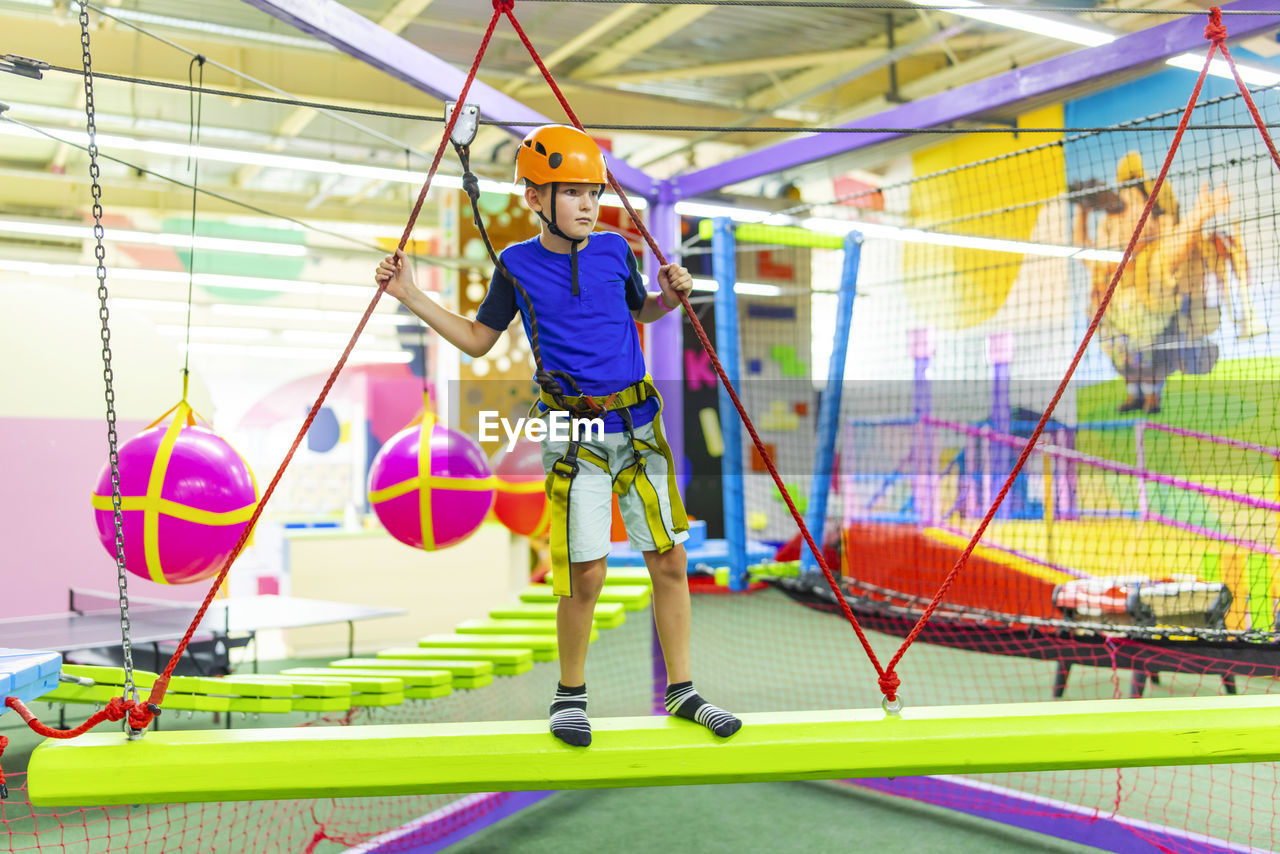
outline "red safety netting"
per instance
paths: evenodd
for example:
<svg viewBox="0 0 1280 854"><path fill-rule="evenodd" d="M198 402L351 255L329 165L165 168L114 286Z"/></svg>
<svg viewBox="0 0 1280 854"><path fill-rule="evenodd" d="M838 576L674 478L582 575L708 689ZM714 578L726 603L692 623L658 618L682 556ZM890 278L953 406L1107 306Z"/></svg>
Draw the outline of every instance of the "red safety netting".
<svg viewBox="0 0 1280 854"><path fill-rule="evenodd" d="M894 700L899 682L898 670L909 647L923 637L935 644L937 639L928 637L935 616L948 600L984 535L1040 439L1107 310L1170 169L1214 55L1219 52L1231 65L1241 94L1274 162L1280 168L1280 160L1258 111L1234 67L1225 43L1226 31L1215 8L1205 33L1212 46L1158 174L1154 179L1147 204L1087 330L1053 398L1026 439L1024 447L971 537L924 607L917 610L912 625L896 650L883 646L864 630L864 621L840 594L829 606L839 611L852 626L877 675L878 690L888 700ZM98 719L119 719L120 712L127 712L132 726L145 730L162 701L169 676L214 596L306 433L380 297L381 290L373 298L343 354L263 496L241 540L212 585L209 593L147 703L136 707L124 700ZM805 541L813 550L833 592L843 594L842 587L823 558L754 427L687 300L682 303L720 379L734 401L747 428ZM494 0L494 12L458 100L463 103L500 16L506 15L571 120L581 128L578 119L516 19L512 0ZM452 130L452 118L446 127L400 245L405 246ZM661 264L667 262L656 243L632 209L616 180L610 175L610 183ZM316 807L293 805L281 809L310 810L310 820L317 824L307 851L330 836L329 824L317 817ZM211 808L210 818L220 823L243 821L238 807ZM1116 671L1115 646L1099 652L1110 663L1113 675ZM1118 804L1123 787L1117 774L1114 789ZM413 801L412 811L422 812L422 802ZM41 734L59 737L63 735L47 728ZM888 665L881 665L881 656L888 655Z"/></svg>

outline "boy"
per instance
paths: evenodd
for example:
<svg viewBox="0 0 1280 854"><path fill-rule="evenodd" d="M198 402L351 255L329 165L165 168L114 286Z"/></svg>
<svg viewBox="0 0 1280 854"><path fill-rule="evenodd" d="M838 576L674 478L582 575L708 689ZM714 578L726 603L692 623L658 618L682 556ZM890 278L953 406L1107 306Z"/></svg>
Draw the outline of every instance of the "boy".
<svg viewBox="0 0 1280 854"><path fill-rule="evenodd" d="M680 307L679 293L692 289L691 275L681 265L667 264L658 271L659 294L647 294L633 254L624 238L612 233L593 233L606 177L604 158L594 141L574 127L550 125L532 131L517 148L515 180L524 186L524 200L543 222L539 236L506 248L474 321L445 310L418 290L401 252L382 260L375 280L447 340L474 358L487 354L518 312L541 357L544 372L572 376L578 388L561 381L561 393L541 393L542 410L583 402L579 394L604 404L604 435L591 440L544 443L542 456L552 502L551 551L558 605L557 628L561 677L550 711L550 731L567 744L586 747L591 741L585 684L585 662L596 602L603 584L610 543L611 494L617 490L630 544L642 552L653 583L654 614L669 681L665 705L670 713L701 723L723 738L737 732L742 722L703 700L691 685L689 657L690 607L684 542L688 525L675 485L673 463L661 429L661 401L646 374L635 322L649 323Z"/></svg>

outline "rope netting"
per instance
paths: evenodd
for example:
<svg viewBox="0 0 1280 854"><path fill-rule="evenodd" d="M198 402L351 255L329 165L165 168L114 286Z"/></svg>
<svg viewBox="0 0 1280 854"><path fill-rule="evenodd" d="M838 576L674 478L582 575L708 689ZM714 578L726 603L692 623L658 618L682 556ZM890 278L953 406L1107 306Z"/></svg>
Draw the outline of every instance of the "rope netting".
<svg viewBox="0 0 1280 854"><path fill-rule="evenodd" d="M1205 35L1211 46L1134 231L1070 363L1047 407L1026 439L1024 447L968 542L909 632L884 664L859 620L842 593L841 585L804 521L686 295L680 294L682 307L710 361L711 366L732 401L805 544L812 551L834 597L833 602L850 625L876 673L879 690L887 702L896 702L900 680L897 670L908 649L920 637L962 573L1034 449L1095 334L1131 258L1177 152L1215 55L1220 53L1231 68L1238 88L1273 161L1280 169L1280 160L1265 124L1235 66L1225 42L1227 32L1218 9L1212 9ZM383 293L385 285L377 289L351 337L263 494L232 552L218 572L189 627L144 703L124 698L74 730L60 731L42 726L16 699L9 702L41 734L53 737L70 737L105 719L127 716L130 728L144 731L159 712L172 674L234 562L240 554L290 462L305 437ZM583 125L515 15L514 0L493 0L493 12L456 101L464 103L500 19L505 16L572 124L583 130ZM405 248L456 123L458 111L453 111L448 120L397 248ZM616 178L609 173L608 181L639 233L661 265L668 263L663 251L636 212Z"/></svg>
<svg viewBox="0 0 1280 854"><path fill-rule="evenodd" d="M1219 8L1212 8L1204 36L1212 44L1144 209L1119 264L1086 332L1051 401L1027 440L1026 445L974 534L917 623L886 666L882 665L857 619L840 594L840 585L803 519L704 330L684 293L680 294L682 306L716 374L726 390L804 540L815 557L824 576L878 676L878 682L885 699L893 704L900 681L894 670L943 600L972 554L1026 462L1076 370L1127 267L1187 127L1216 51L1229 63L1238 86L1278 168L1280 164L1273 143L1226 46L1227 33ZM584 127L514 14L514 0L494 0L495 14L505 14L571 123L582 131ZM659 264L667 264L665 255L628 200L625 191L611 173L607 180Z"/></svg>
<svg viewBox="0 0 1280 854"><path fill-rule="evenodd" d="M1152 183L1147 200L1133 232L1081 342L1053 396L1029 436L1010 473L955 564L945 577L939 589L890 661L887 672L891 673L941 604L1006 498L1014 482L1030 457L1077 369L1112 299L1129 263L1168 174L1199 97L1216 51L1230 64L1237 85L1276 165L1280 170L1280 161L1266 128L1249 93L1235 66L1225 42L1227 33L1218 8L1212 7L1204 37L1212 43L1158 174Z"/></svg>
<svg viewBox="0 0 1280 854"><path fill-rule="evenodd" d="M514 796L411 796L77 808L32 806L26 799L26 775L19 768L10 777L14 795L0 806L0 844L13 851L239 852L257 854L281 852L414 851L442 841L455 831L471 832ZM1006 819L1015 823L1075 817L1085 826L1117 825L1131 847L1144 841L1178 854L1230 850L1229 843L1267 851L1280 847L1280 827L1272 827L1272 799L1279 765L1265 764L1079 770L971 775L939 782L932 802L957 810L975 811L1003 792ZM1159 683L1147 687L1147 697L1213 696L1221 691L1219 668L1232 663L1241 693L1275 693L1275 668L1230 661L1226 651L1172 652L1141 641L1083 644L1070 634L990 630L975 644L981 625L954 619L943 609L902 666L912 706L1037 702L1049 698L1058 660L1075 661L1065 695L1070 701L1124 696L1130 679L1127 668L1145 662L1162 667ZM879 699L878 687L859 669L826 667L832 654L854 654L855 646L834 603L801 596L805 608L776 588L747 595L694 595L691 648L706 694L741 712L799 711L871 706ZM502 677L479 690L458 690L446 697L308 718L295 714L244 721L237 714L234 726L338 726L505 720L540 717L546 710L546 686L555 678L556 662L540 662L524 674ZM593 713L614 718L653 713L652 632L644 611L631 613L623 625L601 632L589 655ZM882 603L854 602L877 651L888 657L910 625L906 616L889 613ZM805 838L812 816L782 812L768 816ZM901 822L912 807L897 798L884 820ZM166 722L164 726L203 727L205 721ZM891 787L895 781L863 780L860 786ZM572 808L575 795L567 794L556 809ZM730 796L722 821L734 815Z"/></svg>

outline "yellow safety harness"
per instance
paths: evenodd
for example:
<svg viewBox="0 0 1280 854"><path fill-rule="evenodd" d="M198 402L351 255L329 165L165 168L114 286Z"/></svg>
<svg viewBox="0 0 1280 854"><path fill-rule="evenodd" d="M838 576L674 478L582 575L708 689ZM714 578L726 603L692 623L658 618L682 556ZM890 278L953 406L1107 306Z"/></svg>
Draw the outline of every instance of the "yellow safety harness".
<svg viewBox="0 0 1280 854"><path fill-rule="evenodd" d="M689 527L686 513L677 489L674 460L662 429L662 399L650 376L602 399L584 395L559 395L560 401L545 391L540 393L540 401L546 408L570 412L570 440L564 454L551 467L546 479L546 488L551 510L549 543L554 595L572 597L571 558L569 543L570 490L583 462L593 465L612 478L612 492L621 498L634 488L644 507L646 521L658 552L663 554L675 546L663 521L659 496L646 472L647 454L660 454L667 462L667 487L674 531L685 531ZM616 412L622 420L632 448L632 462L613 477L608 461L581 445L574 427L584 411L597 413ZM636 438L630 408L651 399L658 400L658 410L653 421L656 444Z"/></svg>

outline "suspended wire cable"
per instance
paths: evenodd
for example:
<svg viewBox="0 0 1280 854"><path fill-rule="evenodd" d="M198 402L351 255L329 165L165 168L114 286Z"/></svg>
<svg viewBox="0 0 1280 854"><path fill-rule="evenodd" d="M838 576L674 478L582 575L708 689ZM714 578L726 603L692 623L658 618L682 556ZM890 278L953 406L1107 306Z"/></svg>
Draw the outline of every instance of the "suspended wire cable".
<svg viewBox="0 0 1280 854"><path fill-rule="evenodd" d="M306 104L332 119L351 128L370 135L397 148L410 147L403 141L395 139L377 130L353 121L339 114L332 106ZM88 2L87 7L104 16L122 25L192 57L199 56L197 52L137 25L111 14L110 10L103 8ZM294 99L291 93L264 81L258 79L236 68L206 58L207 62L220 70L273 92L282 98ZM181 88L181 84L176 84L173 88ZM58 67L61 72L69 69ZM418 151L419 156L427 157Z"/></svg>
<svg viewBox="0 0 1280 854"><path fill-rule="evenodd" d="M700 124L678 124L606 123L584 122L584 128L597 131L742 133L753 134L920 134L957 135L977 133L996 134L1022 134L1045 133L1087 134L1113 131L1122 126L1042 127L999 126L995 127L939 127L933 128L778 125L750 126ZM348 113L386 119L443 125L444 117L335 104L284 96L275 96L202 87L200 91L207 95L313 109L325 113ZM178 82L158 80L126 75L95 72L97 78L112 81L188 92L192 86ZM534 128L546 122L513 121L481 117L480 125L508 128ZM1190 125L1187 130L1219 131L1256 129L1253 124ZM1176 125L1125 128L1139 132L1172 132L1178 130ZM80 70L51 64L48 70L80 75ZM383 136L402 150L406 144ZM411 150L416 156L425 157L424 153ZM1267 126L1280 128L1279 122Z"/></svg>
<svg viewBox="0 0 1280 854"><path fill-rule="evenodd" d="M190 183L108 154L99 153L99 158L119 164L136 173L148 175L258 214L293 224L312 232L341 240L363 250L383 251L383 247L343 233L323 228L291 216L270 210L203 187L198 188ZM0 113L0 121L6 121L59 143L83 151L89 151L87 146L65 139L42 128L14 118L7 113ZM424 256L407 253L414 257L433 265L448 268L459 268L465 266L459 260L435 256Z"/></svg>
<svg viewBox="0 0 1280 854"><path fill-rule="evenodd" d="M764 7L800 9L838 9L916 12L923 8L929 11L1015 11L1027 13L1097 14L1126 14L1189 17L1203 17L1203 9L1181 10L1133 8L1104 8L1069 6L1001 5L929 5L924 7L903 3L863 2L856 0L521 0L526 3L564 3L612 5L695 6L718 6L760 8ZM1280 15L1280 11L1222 10L1221 15Z"/></svg>
<svg viewBox="0 0 1280 854"><path fill-rule="evenodd" d="M1178 131L1178 126L1144 125L1183 113L1184 107L1162 110L1143 117L1126 120L1104 128L1081 129L1078 133L1011 152L1004 153L954 166L894 183L837 196L829 200L808 202L778 211L774 215L781 217L796 216L816 208L843 204L883 193L902 189L936 179L1052 148L1063 147L1090 137L1110 133L1156 130ZM1243 98L1239 92L1230 92L1216 97L1203 99L1195 105L1195 110L1206 110L1219 104ZM1258 124L1252 123L1222 129L1257 130ZM1211 127L1188 125L1187 130ZM1266 124L1265 127L1280 127L1274 124ZM1278 85L1267 89L1276 89Z"/></svg>
<svg viewBox="0 0 1280 854"><path fill-rule="evenodd" d="M190 256L188 262L188 285L183 374L183 399L186 399L190 359L192 315L194 295L194 279L197 253L196 240L198 191L199 179L199 151L203 98L201 93L189 97L190 128L188 144L189 148L188 168L193 169L191 204L190 235ZM202 86L203 80L205 57L198 55L191 60L188 70L189 80L193 78L195 67L199 64L199 77Z"/></svg>

